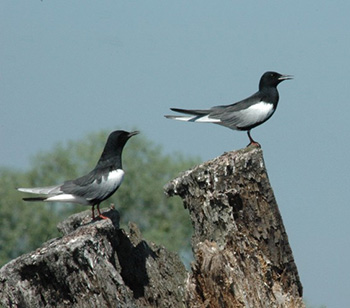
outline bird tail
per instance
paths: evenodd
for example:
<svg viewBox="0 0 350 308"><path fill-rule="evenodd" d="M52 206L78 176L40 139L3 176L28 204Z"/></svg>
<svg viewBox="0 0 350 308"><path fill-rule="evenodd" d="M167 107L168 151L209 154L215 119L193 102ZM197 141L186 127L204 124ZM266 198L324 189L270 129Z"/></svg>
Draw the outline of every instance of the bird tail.
<svg viewBox="0 0 350 308"><path fill-rule="evenodd" d="M48 198L44 197L35 197L31 198L22 198L22 200L32 202L40 201L44 201Z"/></svg>
<svg viewBox="0 0 350 308"><path fill-rule="evenodd" d="M55 186L40 187L32 188L17 188L18 191L35 194L40 194L47 195L59 193L61 185Z"/></svg>
<svg viewBox="0 0 350 308"><path fill-rule="evenodd" d="M185 109L171 108L172 111L188 114L189 116L169 115L165 115L166 118L171 119L182 121L193 122L203 122L216 123L220 122L220 119L210 118L209 114L210 114L211 110L189 110Z"/></svg>
<svg viewBox="0 0 350 308"><path fill-rule="evenodd" d="M196 116L203 115L201 116L205 115L208 115L210 112L210 110L198 110L184 109L174 108L170 108L172 111L186 114L193 115L198 115Z"/></svg>

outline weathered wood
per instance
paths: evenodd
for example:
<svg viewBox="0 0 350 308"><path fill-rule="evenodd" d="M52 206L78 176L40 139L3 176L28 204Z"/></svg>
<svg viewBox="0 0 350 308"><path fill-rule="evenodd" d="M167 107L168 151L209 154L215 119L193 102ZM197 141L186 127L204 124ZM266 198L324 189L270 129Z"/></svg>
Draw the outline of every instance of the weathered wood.
<svg viewBox="0 0 350 308"><path fill-rule="evenodd" d="M282 220L266 170L261 149L250 147L243 150L227 153L215 159L186 172L169 183L165 188L167 195L178 195L183 199L184 205L189 211L194 228L192 243L195 259L187 286L187 306L195 307L304 307L302 300L302 287Z"/></svg>
<svg viewBox="0 0 350 308"><path fill-rule="evenodd" d="M194 229L192 243L195 259L188 274L178 256L161 247L143 240L138 227L130 222L128 232L119 228L119 213L113 210L103 212L111 219L91 222L89 211L73 215L57 226L64 236L43 244L41 248L13 260L0 269L0 307L57 307L215 307L304 307L302 300L302 288L287 236L266 171L261 149L250 147L243 150L227 153L186 172L166 185L165 190L168 195L180 195L189 212Z"/></svg>
<svg viewBox="0 0 350 308"><path fill-rule="evenodd" d="M111 219L90 222L91 210L72 216L59 225L59 229L64 233L63 237L51 240L35 251L20 257L3 266L0 270L0 303L5 307L164 307L184 307L184 282L187 274L185 268L176 254L167 251L163 248L147 242L143 240L139 231L133 223L129 225L130 229L129 234L119 228L119 215L117 211L113 210L103 213Z"/></svg>

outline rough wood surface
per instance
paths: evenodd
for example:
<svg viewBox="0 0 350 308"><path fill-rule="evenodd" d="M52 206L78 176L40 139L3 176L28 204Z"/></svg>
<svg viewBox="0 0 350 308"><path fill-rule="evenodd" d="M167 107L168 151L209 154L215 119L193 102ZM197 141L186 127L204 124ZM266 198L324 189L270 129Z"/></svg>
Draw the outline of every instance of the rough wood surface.
<svg viewBox="0 0 350 308"><path fill-rule="evenodd" d="M119 228L119 215L117 211L112 210L103 214L112 219L90 222L91 210L74 215L59 225L59 229L64 233L63 237L51 240L35 251L20 257L3 266L0 271L0 303L5 307L126 307L184 307L184 282L187 274L183 265L177 255L153 244L149 244L143 240L137 227L131 223L129 233Z"/></svg>
<svg viewBox="0 0 350 308"><path fill-rule="evenodd" d="M304 307L302 300L302 287L282 219L271 187L268 178L261 149L250 147L243 150L227 153L215 159L186 172L179 177L168 183L165 189L168 195L178 195L183 199L184 205L189 211L194 229L192 242L195 258L187 285L187 306L192 307Z"/></svg>
<svg viewBox="0 0 350 308"><path fill-rule="evenodd" d="M204 307L284 307L304 307L302 300L302 288L287 236L266 171L261 150L250 147L243 150L227 153L186 172L166 185L165 191L170 196L179 194L189 212L194 228L192 242L195 260L192 264L190 274L186 271L178 256L155 244L146 242L135 225L130 223L128 232L119 228L119 214L116 210L103 211L110 219L91 222L90 210L71 216L57 226L64 236L50 240L35 251L22 256L8 263L0 269L0 306L9 307Z"/></svg>

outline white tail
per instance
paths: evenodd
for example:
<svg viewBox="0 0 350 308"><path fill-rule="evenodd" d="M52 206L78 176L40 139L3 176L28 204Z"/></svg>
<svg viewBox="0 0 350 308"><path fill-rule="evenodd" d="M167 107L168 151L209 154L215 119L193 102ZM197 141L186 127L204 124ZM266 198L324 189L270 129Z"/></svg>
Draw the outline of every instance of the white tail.
<svg viewBox="0 0 350 308"><path fill-rule="evenodd" d="M57 194L60 190L60 185L56 186L41 187L33 188L17 188L18 191L35 194L45 194L43 195Z"/></svg>
<svg viewBox="0 0 350 308"><path fill-rule="evenodd" d="M166 116L167 118L182 121L193 122L212 123L219 123L222 121L219 119L209 118L209 116L207 115L200 116L196 115L194 116Z"/></svg>

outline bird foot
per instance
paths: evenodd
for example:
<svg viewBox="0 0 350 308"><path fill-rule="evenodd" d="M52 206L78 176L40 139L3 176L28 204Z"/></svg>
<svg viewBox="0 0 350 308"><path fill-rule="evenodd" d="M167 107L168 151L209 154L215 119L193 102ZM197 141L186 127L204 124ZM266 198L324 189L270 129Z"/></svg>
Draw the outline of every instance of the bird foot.
<svg viewBox="0 0 350 308"><path fill-rule="evenodd" d="M108 217L107 217L103 215L101 215L103 214L99 212L97 218L95 215L94 210L92 213L92 219L93 221L97 219L98 219L98 217L102 219L108 219Z"/></svg>
<svg viewBox="0 0 350 308"><path fill-rule="evenodd" d="M261 148L261 145L257 142L254 141L250 142L247 146L247 147L252 146L256 147Z"/></svg>
<svg viewBox="0 0 350 308"><path fill-rule="evenodd" d="M100 217L102 219L107 219L109 218L101 214L99 214L98 217Z"/></svg>

